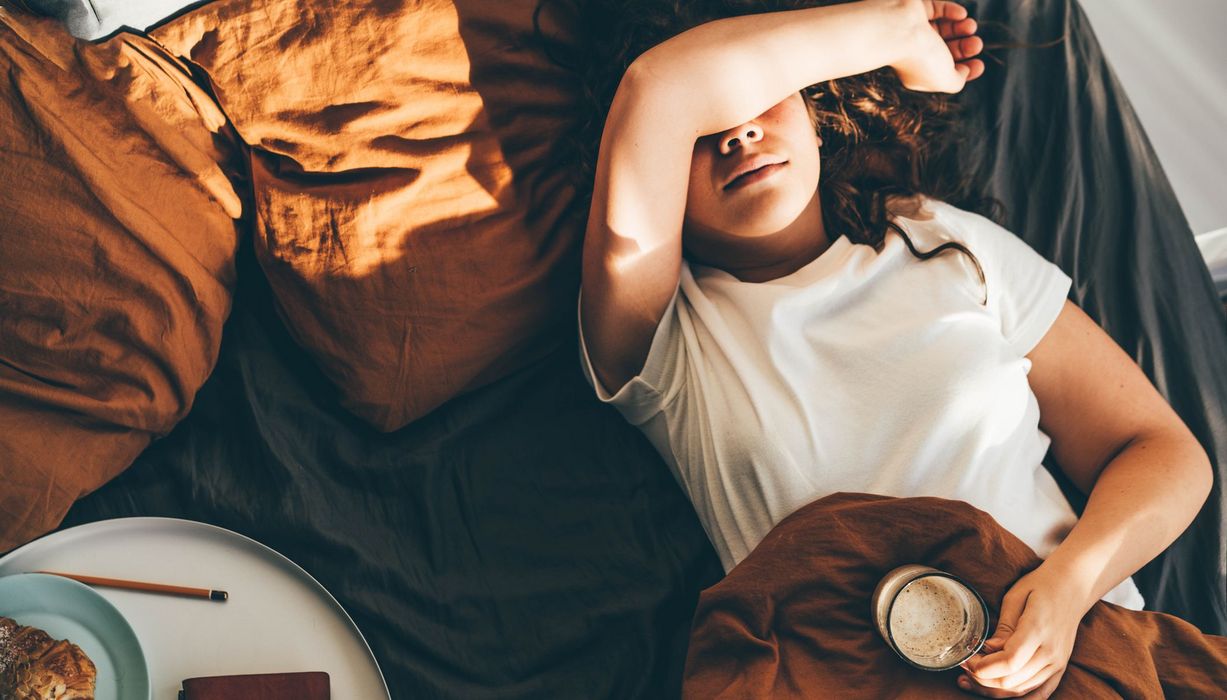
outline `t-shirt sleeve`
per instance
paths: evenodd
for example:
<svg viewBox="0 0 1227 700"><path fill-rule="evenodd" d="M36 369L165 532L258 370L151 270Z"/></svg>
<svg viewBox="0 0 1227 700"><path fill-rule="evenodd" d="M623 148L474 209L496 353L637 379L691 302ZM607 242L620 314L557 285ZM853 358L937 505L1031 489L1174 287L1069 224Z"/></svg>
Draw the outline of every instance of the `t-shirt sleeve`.
<svg viewBox="0 0 1227 700"><path fill-rule="evenodd" d="M604 386L594 372L583 333L582 314L582 288L580 293L577 314L579 322L579 351L583 375L594 390L599 400L613 405L631 424L640 425L662 411L672 400L685 382L684 355L679 321L677 317L680 287L674 292L655 331L644 366L638 374L612 393Z"/></svg>
<svg viewBox="0 0 1227 700"><path fill-rule="evenodd" d="M1071 278L1059 267L1045 258L1016 235L986 217L947 205L947 211L953 212L957 225L957 231L982 265L988 289L988 308L1000 319L1002 335L1019 356L1025 356L1040 342L1060 314L1072 284Z"/></svg>

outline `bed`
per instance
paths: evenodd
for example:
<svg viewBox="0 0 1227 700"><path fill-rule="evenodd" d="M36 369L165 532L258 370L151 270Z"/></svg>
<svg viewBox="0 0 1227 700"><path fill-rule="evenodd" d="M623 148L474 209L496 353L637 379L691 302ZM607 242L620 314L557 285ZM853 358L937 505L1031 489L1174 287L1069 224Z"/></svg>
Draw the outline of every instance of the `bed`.
<svg viewBox="0 0 1227 700"><path fill-rule="evenodd" d="M574 173L546 170L542 135L564 127L576 85L531 43L533 3L365 1L305 9L284 0L220 0L191 7L147 32L113 30L92 43L73 39L59 24L0 1L11 124L0 145L6 193L0 197L0 390L0 476L11 488L0 503L0 552L51 529L124 516L166 516L211 522L264 542L297 562L338 598L366 636L395 698L674 697L680 690L690 625L700 591L721 580L722 569L687 501L649 442L594 396L580 374L573 317L583 211L575 206ZM1151 609L1173 613L1214 634L1227 634L1224 468L1227 461L1227 319L1168 180L1076 1L981 0L972 11L1035 43L1066 37L1053 48L998 51L987 75L967 88L966 158L1008 208L1006 225L1073 277L1071 296L1136 360L1201 441L1216 466L1214 490L1192 528L1135 577ZM71 326L106 334L105 352L80 353L81 337L29 321L84 302L121 313L128 303L186 322ZM77 236L137 236L122 249L134 264L178 268L114 288L72 286L74 266L121 275L124 260L95 245L53 244L68 230ZM144 142L96 128L103 119L123 119ZM99 385L81 380L94 362L118 379ZM397 62L388 42L412 37L412 56ZM116 342L139 337L139 369ZM282 61L275 76L259 69L258 52ZM371 53L337 54L339 34ZM67 117L97 108L88 130ZM362 79L343 81L332 65L350 66ZM437 175L438 162L469 178ZM565 43L562 20L546 33ZM394 104L391 89L417 90ZM157 382L127 378L156 370Z"/></svg>

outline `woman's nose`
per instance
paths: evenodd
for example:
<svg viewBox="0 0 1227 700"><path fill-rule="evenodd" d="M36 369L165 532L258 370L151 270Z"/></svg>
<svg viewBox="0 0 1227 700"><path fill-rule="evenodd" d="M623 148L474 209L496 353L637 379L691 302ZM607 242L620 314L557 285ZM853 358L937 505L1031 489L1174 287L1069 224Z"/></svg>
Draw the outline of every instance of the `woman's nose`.
<svg viewBox="0 0 1227 700"><path fill-rule="evenodd" d="M726 155L739 147L743 147L748 143L758 142L762 139L762 127L754 122L748 122L723 133L720 143L720 153Z"/></svg>

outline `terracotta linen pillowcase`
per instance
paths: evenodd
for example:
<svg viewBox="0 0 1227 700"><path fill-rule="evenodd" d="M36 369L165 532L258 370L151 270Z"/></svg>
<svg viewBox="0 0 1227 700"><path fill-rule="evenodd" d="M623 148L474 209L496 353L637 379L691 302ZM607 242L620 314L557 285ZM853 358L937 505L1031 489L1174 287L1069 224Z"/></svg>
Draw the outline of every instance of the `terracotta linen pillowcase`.
<svg viewBox="0 0 1227 700"><path fill-rule="evenodd" d="M57 21L33 16L0 2L0 71L7 85L0 102L0 404L0 553L55 528L74 501L120 473L154 438L167 432L187 411L216 360L222 326L230 308L241 203L222 164L232 155L233 140L225 134L225 118L207 95L190 81L184 66L146 39L124 34L97 46L74 40Z"/></svg>
<svg viewBox="0 0 1227 700"><path fill-rule="evenodd" d="M547 165L548 153L574 109L567 74L532 43L534 1L361 0L305 5L297 0L217 0L151 30L151 35L173 52L198 65L210 78L216 99L252 152L256 252L286 325L336 387L346 408L383 431L398 429L456 395L493 381L548 353L573 319L583 218L568 215L575 189L568 171Z"/></svg>

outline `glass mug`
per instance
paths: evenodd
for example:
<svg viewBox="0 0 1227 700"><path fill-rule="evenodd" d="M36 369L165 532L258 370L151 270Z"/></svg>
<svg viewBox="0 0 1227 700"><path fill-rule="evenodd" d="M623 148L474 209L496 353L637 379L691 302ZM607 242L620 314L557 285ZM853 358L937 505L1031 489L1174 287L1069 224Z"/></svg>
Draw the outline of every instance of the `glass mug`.
<svg viewBox="0 0 1227 700"><path fill-rule="evenodd" d="M889 647L911 666L930 671L945 671L956 667L980 651L989 634L989 613L986 605L979 594L956 576L927 566L911 563L892 570L877 585L871 601L872 615L879 631Z"/></svg>

